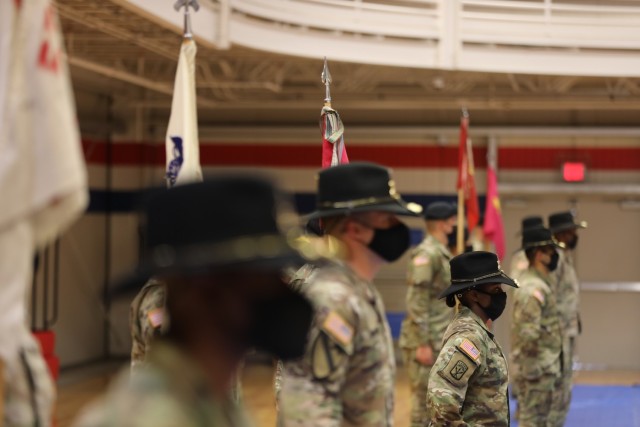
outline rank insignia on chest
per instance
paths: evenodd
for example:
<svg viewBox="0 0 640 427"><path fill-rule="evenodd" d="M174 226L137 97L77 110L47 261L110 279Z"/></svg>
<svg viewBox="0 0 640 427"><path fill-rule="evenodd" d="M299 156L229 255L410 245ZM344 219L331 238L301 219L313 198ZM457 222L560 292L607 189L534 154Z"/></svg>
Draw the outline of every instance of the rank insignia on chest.
<svg viewBox="0 0 640 427"><path fill-rule="evenodd" d="M460 345L458 347L461 351L469 357L476 363L479 358L481 353L480 352L477 348L470 340L466 339L464 339Z"/></svg>
<svg viewBox="0 0 640 427"><path fill-rule="evenodd" d="M323 324L322 329L329 334L340 343L345 346L349 345L353 338L353 328L337 313L332 311L328 315Z"/></svg>

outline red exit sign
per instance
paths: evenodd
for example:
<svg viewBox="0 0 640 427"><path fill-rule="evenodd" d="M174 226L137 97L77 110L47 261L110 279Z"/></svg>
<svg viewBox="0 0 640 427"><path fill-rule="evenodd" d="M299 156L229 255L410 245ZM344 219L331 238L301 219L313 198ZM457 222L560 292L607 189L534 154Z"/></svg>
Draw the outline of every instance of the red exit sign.
<svg viewBox="0 0 640 427"><path fill-rule="evenodd" d="M586 167L584 163L580 162L565 162L562 166L562 170L563 178L565 182L584 182L585 178Z"/></svg>

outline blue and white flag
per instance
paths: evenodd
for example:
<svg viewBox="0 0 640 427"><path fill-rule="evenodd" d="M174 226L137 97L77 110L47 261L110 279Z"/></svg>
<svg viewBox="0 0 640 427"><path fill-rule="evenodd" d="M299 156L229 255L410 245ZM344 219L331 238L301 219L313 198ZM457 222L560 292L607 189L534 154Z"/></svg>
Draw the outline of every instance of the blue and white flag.
<svg viewBox="0 0 640 427"><path fill-rule="evenodd" d="M195 81L195 60L197 49L195 42L189 38L185 38L182 44L175 80L171 113L165 142L166 148L166 176L168 188L180 184L202 180L202 173L200 164Z"/></svg>

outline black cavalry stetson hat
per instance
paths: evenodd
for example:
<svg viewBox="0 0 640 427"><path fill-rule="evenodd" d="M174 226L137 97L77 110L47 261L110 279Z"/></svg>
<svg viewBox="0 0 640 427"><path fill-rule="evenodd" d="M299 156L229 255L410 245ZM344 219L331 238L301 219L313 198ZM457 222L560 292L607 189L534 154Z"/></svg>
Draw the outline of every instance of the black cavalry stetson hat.
<svg viewBox="0 0 640 427"><path fill-rule="evenodd" d="M485 284L494 284L499 283L518 288L516 281L511 278L502 270L496 253L481 251L473 251L456 256L450 260L451 280L451 285L439 295L440 299L453 295L461 291Z"/></svg>
<svg viewBox="0 0 640 427"><path fill-rule="evenodd" d="M449 203L444 201L437 201L428 205L425 211L425 219L430 220L445 220L457 215L457 205L453 203Z"/></svg>
<svg viewBox="0 0 640 427"><path fill-rule="evenodd" d="M374 211L386 211L401 215L418 216L422 211L422 206L404 201L395 189L395 184L388 169L377 164L364 162L354 162L349 164L340 165L322 170L318 176L318 187L316 211L307 216L308 219L348 214L357 212Z"/></svg>
<svg viewBox="0 0 640 427"><path fill-rule="evenodd" d="M563 244L559 243L552 235L551 231L549 229L542 227L533 227L535 228L524 229L522 236L522 244L521 248L525 250L534 247L547 246L564 247Z"/></svg>
<svg viewBox="0 0 640 427"><path fill-rule="evenodd" d="M281 231L283 223L295 224L298 218L287 206L284 198L269 181L257 177L234 175L217 177L200 183L189 184L151 192L142 203L143 227L145 256L136 271L117 285L112 292L119 293L140 288L151 275L189 274L205 271L210 268L232 265L252 265L276 269L302 260Z"/></svg>
<svg viewBox="0 0 640 427"><path fill-rule="evenodd" d="M540 227L544 227L543 217L536 215L533 216L529 216L522 218L521 223L521 230L516 234L520 236L523 232L523 231L527 229Z"/></svg>
<svg viewBox="0 0 640 427"><path fill-rule="evenodd" d="M553 234L562 231L581 228L587 228L587 222L583 221L576 223L573 213L569 211L551 214L549 217L549 228Z"/></svg>

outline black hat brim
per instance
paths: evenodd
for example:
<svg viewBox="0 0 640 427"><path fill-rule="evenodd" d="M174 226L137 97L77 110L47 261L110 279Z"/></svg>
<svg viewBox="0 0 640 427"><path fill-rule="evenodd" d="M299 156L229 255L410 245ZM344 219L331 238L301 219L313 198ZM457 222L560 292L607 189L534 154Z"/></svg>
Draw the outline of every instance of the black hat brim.
<svg viewBox="0 0 640 427"><path fill-rule="evenodd" d="M278 271L290 266L298 266L307 262L293 247L271 256L260 256L244 259L211 260L207 262L183 264L179 263L166 268L159 267L151 262L144 262L137 267L135 271L115 281L109 290L109 295L113 298L139 291L150 278L156 276L162 277L179 275L183 276L198 275L214 269L233 268Z"/></svg>
<svg viewBox="0 0 640 427"><path fill-rule="evenodd" d="M408 203L400 199L392 202L376 203L368 204L351 207L331 208L319 209L305 216L306 220L335 216L346 215L353 213L375 211L389 212L397 215L419 217L422 213L422 207L414 203Z"/></svg>
<svg viewBox="0 0 640 427"><path fill-rule="evenodd" d="M550 231L555 234L556 233L569 230L581 229L585 229L589 227L586 221L582 221L579 223L570 223L562 224L552 228L550 228Z"/></svg>
<svg viewBox="0 0 640 427"><path fill-rule="evenodd" d="M441 299L448 297L449 295L453 295L459 292L482 285L489 284L504 284L516 288L518 288L517 282L513 279L504 274L499 275L475 281L470 281L453 284L446 289L440 294L438 298Z"/></svg>

